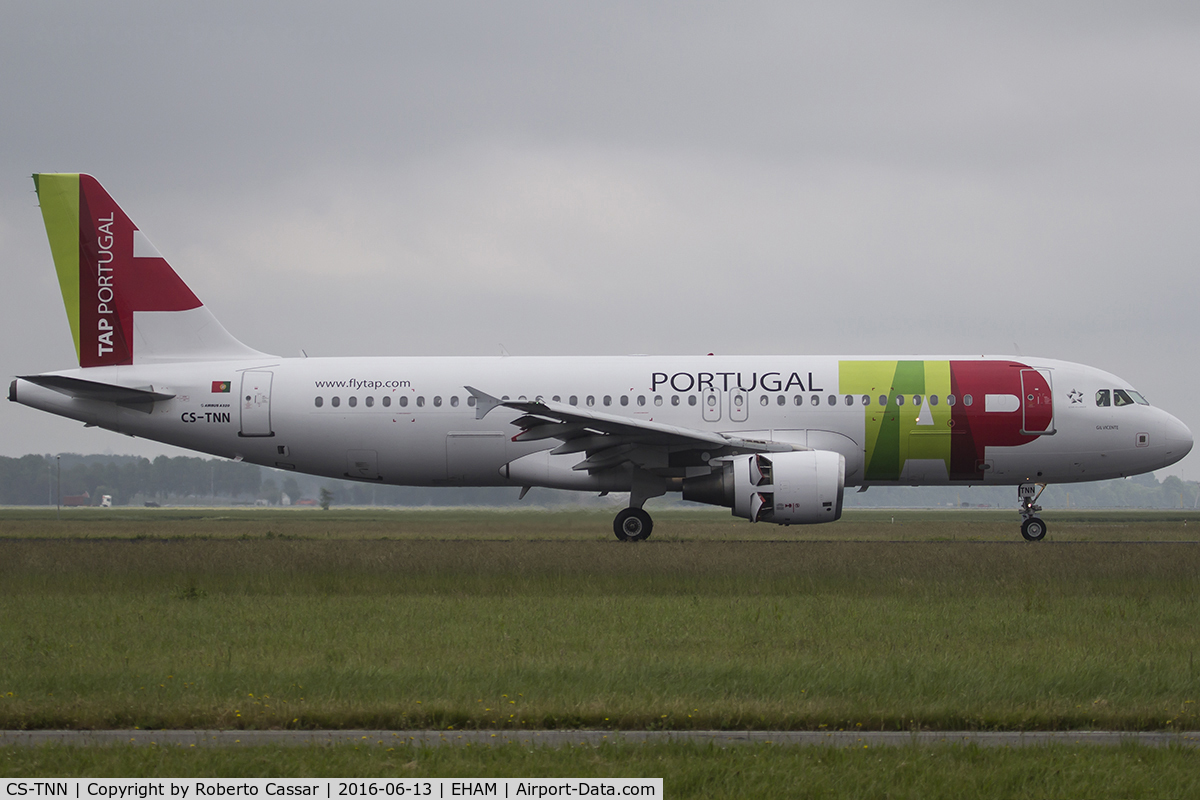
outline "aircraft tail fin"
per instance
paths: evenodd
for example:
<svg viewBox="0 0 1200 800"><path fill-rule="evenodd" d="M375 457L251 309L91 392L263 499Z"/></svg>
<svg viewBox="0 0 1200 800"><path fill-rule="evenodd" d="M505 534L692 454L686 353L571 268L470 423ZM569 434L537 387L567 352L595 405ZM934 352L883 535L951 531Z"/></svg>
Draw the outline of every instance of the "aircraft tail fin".
<svg viewBox="0 0 1200 800"><path fill-rule="evenodd" d="M33 175L80 367L185 361L254 358L263 356L229 334L96 180L87 174L50 173Z"/></svg>

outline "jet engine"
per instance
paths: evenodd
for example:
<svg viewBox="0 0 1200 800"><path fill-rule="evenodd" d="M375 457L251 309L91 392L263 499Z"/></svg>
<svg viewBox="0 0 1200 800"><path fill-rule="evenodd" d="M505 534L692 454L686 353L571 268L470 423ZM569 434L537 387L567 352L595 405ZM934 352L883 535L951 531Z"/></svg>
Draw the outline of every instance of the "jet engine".
<svg viewBox="0 0 1200 800"><path fill-rule="evenodd" d="M755 521L773 522L779 524L810 524L835 521L842 515L845 473L845 457L833 451L795 451L790 452L743 455L726 460L711 475L684 479L682 496L687 500L731 507L733 515Z"/></svg>

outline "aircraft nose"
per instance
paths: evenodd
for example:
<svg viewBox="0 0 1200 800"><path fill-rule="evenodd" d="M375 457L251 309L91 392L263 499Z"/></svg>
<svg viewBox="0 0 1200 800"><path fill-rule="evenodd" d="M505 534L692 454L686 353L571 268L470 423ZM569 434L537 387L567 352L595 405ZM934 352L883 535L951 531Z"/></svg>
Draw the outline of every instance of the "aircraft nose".
<svg viewBox="0 0 1200 800"><path fill-rule="evenodd" d="M1168 422L1165 427L1164 438L1167 444L1167 455L1176 461L1186 456L1191 450L1194 444L1194 438L1188 427L1175 417L1169 416Z"/></svg>

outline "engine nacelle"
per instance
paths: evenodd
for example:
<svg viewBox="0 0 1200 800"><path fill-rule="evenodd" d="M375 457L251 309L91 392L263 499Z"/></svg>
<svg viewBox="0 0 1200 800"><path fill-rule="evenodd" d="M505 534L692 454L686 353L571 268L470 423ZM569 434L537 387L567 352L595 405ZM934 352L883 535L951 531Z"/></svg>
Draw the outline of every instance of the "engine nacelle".
<svg viewBox="0 0 1200 800"><path fill-rule="evenodd" d="M779 524L811 524L836 521L842 514L845 473L845 457L833 451L794 451L738 456L724 463L722 469L709 476L685 480L683 490L684 499L731 507L734 515L754 521L773 522Z"/></svg>

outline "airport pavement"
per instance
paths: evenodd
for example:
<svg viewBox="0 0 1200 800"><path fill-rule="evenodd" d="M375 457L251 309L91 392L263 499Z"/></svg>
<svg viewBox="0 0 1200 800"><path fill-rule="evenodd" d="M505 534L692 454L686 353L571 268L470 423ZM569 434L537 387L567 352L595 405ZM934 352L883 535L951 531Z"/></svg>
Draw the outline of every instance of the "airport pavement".
<svg viewBox="0 0 1200 800"><path fill-rule="evenodd" d="M1200 747L1200 731L1176 732L1062 731L995 732L950 731L880 732L854 731L605 731L583 730L498 731L427 731L333 730L311 731L279 730L232 731L228 730L99 730L91 731L39 730L35 731L0 731L0 746L25 745L111 746L115 745L170 746L186 747L279 745L284 746L341 745L348 744L394 747L517 744L521 746L595 746L605 742L640 743L667 742L693 742L723 747L750 744L798 745L837 747L864 747L957 744L975 745L981 747L1022 747L1056 745L1083 745L1114 746L1131 743L1155 747L1171 746Z"/></svg>

